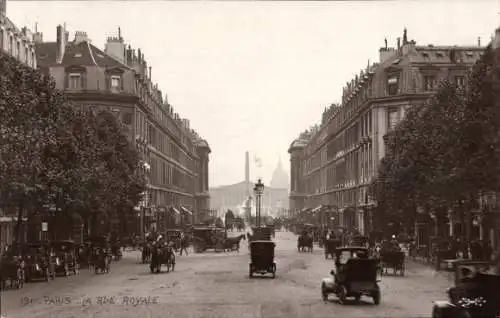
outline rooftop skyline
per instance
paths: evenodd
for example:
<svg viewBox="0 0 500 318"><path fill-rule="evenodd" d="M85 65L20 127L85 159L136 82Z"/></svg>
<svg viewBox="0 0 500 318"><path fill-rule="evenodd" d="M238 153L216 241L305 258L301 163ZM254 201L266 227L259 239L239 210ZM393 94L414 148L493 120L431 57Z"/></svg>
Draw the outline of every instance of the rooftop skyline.
<svg viewBox="0 0 500 318"><path fill-rule="evenodd" d="M481 37L482 43L487 44L495 28L500 25L498 17L498 1L474 1L334 2L271 2L105 2L58 2L14 1L7 4L7 16L20 27L26 25L33 30L36 22L46 41L55 41L56 25L66 23L71 39L76 31L86 31L95 46L102 50L107 36L116 36L119 26L126 42L143 51L152 69L153 80L168 97L170 102L210 144L212 151L210 166L210 187L244 181L243 153L248 149L252 155L262 159L262 168L259 174L269 184L278 158L282 158L284 169L289 173L287 149L293 140L304 130L320 121L325 107L342 100L342 88L370 61L378 62L379 48L384 46L384 38L388 39L389 46L394 46L406 26L409 39L415 39L418 45L477 45L477 38ZM482 17L473 23L463 23L472 17Z"/></svg>

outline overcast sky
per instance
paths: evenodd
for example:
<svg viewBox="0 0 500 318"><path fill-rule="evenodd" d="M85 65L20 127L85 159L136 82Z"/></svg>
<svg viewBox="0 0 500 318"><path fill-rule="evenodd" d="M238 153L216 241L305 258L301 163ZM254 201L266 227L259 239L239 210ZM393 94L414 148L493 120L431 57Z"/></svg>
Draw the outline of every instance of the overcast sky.
<svg viewBox="0 0 500 318"><path fill-rule="evenodd" d="M325 107L340 100L343 85L367 65L367 60L378 61L378 51L386 38L393 47L407 26L409 39L415 39L418 44L477 45L477 38L481 36L483 45L488 42L496 27L500 26L500 0L429 1L301 2L204 2L119 1L105 2L9 1L6 14L19 26L27 25L33 30L36 21L45 41L55 41L57 24L65 23L72 39L76 30L86 31L94 44L103 50L106 37L116 35L119 25L126 41L136 49L140 47L152 68L152 77L164 93L168 93L169 101L181 116L189 119L192 125L211 145L210 186L234 183L244 180L244 154L246 150L262 159L262 171L252 171L252 179L260 175L268 183L280 156L288 172L289 166L288 146L301 131L318 122Z"/></svg>

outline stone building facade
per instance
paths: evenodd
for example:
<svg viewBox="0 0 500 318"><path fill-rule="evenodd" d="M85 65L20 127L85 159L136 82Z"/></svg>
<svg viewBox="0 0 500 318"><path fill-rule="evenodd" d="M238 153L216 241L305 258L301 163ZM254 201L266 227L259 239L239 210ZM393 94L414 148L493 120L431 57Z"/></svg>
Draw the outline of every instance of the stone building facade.
<svg viewBox="0 0 500 318"><path fill-rule="evenodd" d="M384 47L380 48L380 61L360 71L343 89L341 105L332 105L324 111L320 125L301 134L299 138L293 141L289 149L291 164L291 183L290 206L293 212L327 206L337 214L340 225L349 228L355 228L364 234L368 231L376 215L372 214L375 203L368 194L368 186L377 172L379 163L385 154L384 136L400 122L408 108L422 105L436 90L441 80L448 79L460 86L466 85L468 72L484 51L479 42L477 46L418 46L414 40L409 41L405 30L402 39L398 38L397 45L394 49L387 46L387 39Z"/></svg>
<svg viewBox="0 0 500 318"><path fill-rule="evenodd" d="M152 68L148 65L143 53L126 45L119 29L117 36L108 37L104 51L93 45L85 32L76 31L73 41L69 41L69 33L60 24L57 28L57 42L43 42L43 34L35 33L38 66L43 72L54 78L57 88L64 91L68 99L80 107L97 111L102 109L111 110L124 125L126 135L139 151L142 159L141 166L147 177L147 192L138 210L142 211L151 223L163 222L167 216L173 214L175 219L196 222L199 211L209 210L208 167L210 147L190 126L189 120L181 118L155 83L151 79Z"/></svg>
<svg viewBox="0 0 500 318"><path fill-rule="evenodd" d="M35 50L35 46L33 42L33 35L31 31L25 27L19 29L7 16L7 0L0 0L0 54L9 56L14 58L26 66L33 68L37 67ZM17 221L17 211L13 210L4 210L0 209L0 251L4 250L5 246L12 244L15 234L15 229ZM26 237L24 223L18 234L21 240Z"/></svg>
<svg viewBox="0 0 500 318"><path fill-rule="evenodd" d="M30 67L35 68L37 67L36 61L35 46L33 42L33 33L25 27L19 29L7 16L6 8L7 2L6 0L0 0L0 51L15 58L20 62Z"/></svg>

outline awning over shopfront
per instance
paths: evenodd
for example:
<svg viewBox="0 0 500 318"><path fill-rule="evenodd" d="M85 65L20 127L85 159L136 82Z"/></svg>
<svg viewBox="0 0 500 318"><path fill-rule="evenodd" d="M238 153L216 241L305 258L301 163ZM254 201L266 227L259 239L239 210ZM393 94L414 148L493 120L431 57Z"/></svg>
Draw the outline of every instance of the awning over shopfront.
<svg viewBox="0 0 500 318"><path fill-rule="evenodd" d="M325 207L324 205L320 205L315 208L311 211L315 213L320 211Z"/></svg>
<svg viewBox="0 0 500 318"><path fill-rule="evenodd" d="M190 215L194 214L189 210L183 206L181 206L181 210L185 213L186 213Z"/></svg>
<svg viewBox="0 0 500 318"><path fill-rule="evenodd" d="M170 210L176 214L180 215L181 214L179 210L174 207L170 207L172 208Z"/></svg>

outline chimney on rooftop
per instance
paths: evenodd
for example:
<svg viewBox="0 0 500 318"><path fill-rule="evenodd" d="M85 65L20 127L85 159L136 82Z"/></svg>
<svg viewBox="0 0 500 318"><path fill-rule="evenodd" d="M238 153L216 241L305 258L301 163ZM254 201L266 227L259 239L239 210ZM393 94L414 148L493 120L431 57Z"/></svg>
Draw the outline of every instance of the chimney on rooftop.
<svg viewBox="0 0 500 318"><path fill-rule="evenodd" d="M66 39L65 33L66 35L65 26L63 27L62 25L58 25L56 29L57 33L56 36L57 50L56 61L59 65L62 61L64 57L66 45L65 39Z"/></svg>
<svg viewBox="0 0 500 318"><path fill-rule="evenodd" d="M111 56L118 61L123 64L126 64L127 60L126 53L126 46L123 39L121 35L121 30L119 26L118 31L118 36L113 36L107 37L107 40L105 46L105 50L104 50L106 54Z"/></svg>
<svg viewBox="0 0 500 318"><path fill-rule="evenodd" d="M492 43L492 49L496 49L500 48L500 27L495 30L495 34Z"/></svg>
<svg viewBox="0 0 500 318"><path fill-rule="evenodd" d="M87 33L83 31L76 31L75 34L74 43L75 45L79 44L83 42L90 42L88 38Z"/></svg>

